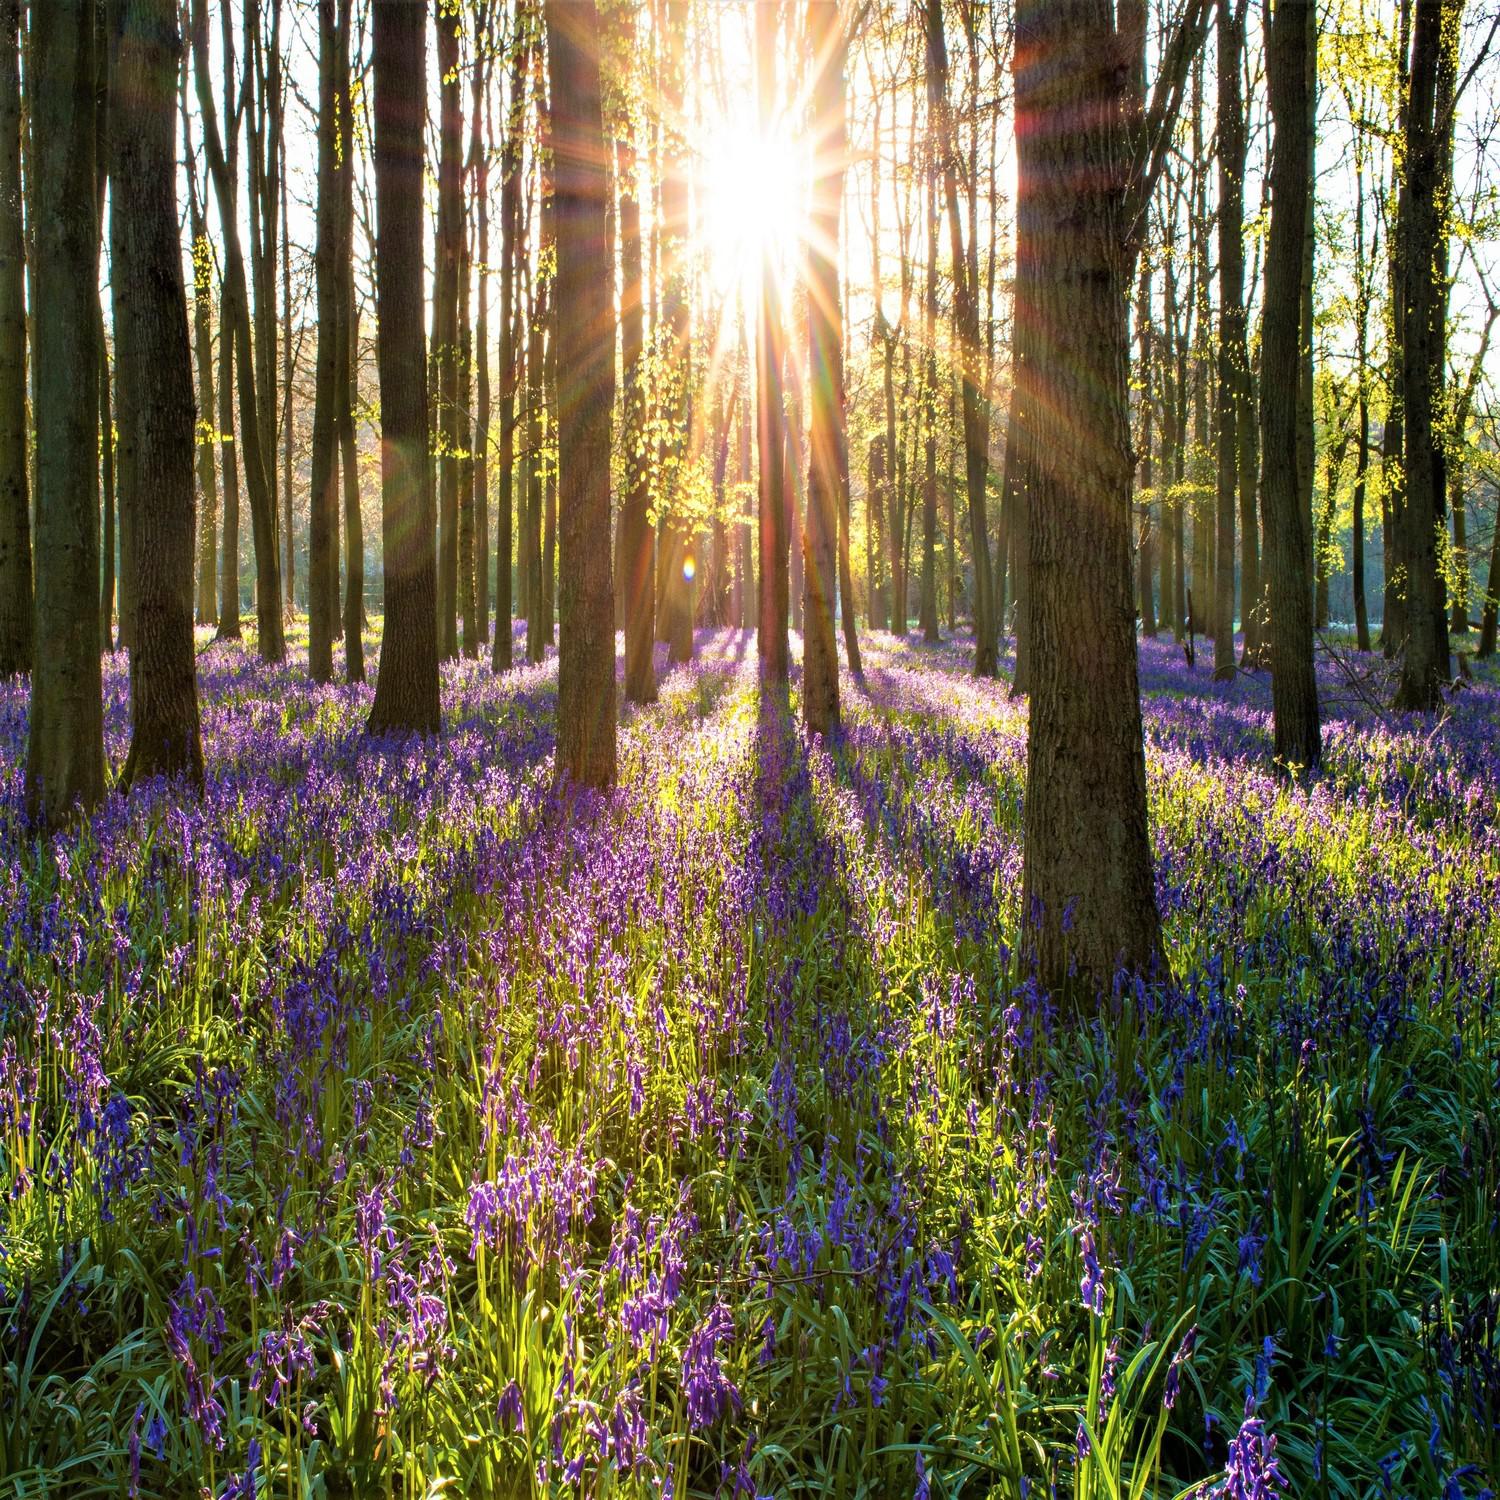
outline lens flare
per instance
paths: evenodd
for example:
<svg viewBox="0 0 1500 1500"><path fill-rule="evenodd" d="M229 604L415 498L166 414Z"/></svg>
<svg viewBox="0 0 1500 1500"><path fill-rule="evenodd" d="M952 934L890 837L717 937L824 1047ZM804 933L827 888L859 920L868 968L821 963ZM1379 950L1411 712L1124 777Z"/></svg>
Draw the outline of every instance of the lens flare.
<svg viewBox="0 0 1500 1500"><path fill-rule="evenodd" d="M684 560L682 567L682 575L685 581L690 583L694 580L696 573L696 564L695 560L692 556L688 556Z"/></svg>

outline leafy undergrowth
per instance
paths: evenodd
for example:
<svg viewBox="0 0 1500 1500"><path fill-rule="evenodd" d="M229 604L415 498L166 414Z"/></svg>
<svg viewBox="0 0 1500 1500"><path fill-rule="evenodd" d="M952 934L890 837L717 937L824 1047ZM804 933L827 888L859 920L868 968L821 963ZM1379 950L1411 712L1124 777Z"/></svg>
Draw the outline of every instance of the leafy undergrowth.
<svg viewBox="0 0 1500 1500"><path fill-rule="evenodd" d="M200 654L210 784L200 804L164 787L106 807L81 833L38 844L20 823L25 685L0 688L0 1468L14 1495L977 1496L1481 1496L1500 1469L1500 1016L1500 690L1484 673L1440 721L1333 704L1326 774L1304 790L1271 775L1265 677L1214 687L1153 642L1142 647L1153 830L1173 982L1120 985L1084 1023L1053 1012L1014 957L1026 712L999 685L972 681L963 649L869 640L867 682L845 681L846 735L812 746L757 699L753 636L708 633L653 707L626 714L617 794L560 801L550 791L555 662L497 679L476 664L445 668L446 736L434 745L365 740L366 689L318 688L223 644ZM107 668L107 736L117 764L126 735L124 664Z"/></svg>

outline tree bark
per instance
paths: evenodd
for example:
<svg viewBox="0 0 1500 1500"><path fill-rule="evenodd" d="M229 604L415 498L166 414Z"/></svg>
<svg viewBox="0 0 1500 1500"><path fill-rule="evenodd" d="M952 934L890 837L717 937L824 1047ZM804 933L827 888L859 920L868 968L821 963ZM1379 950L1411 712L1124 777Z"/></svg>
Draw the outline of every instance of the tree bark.
<svg viewBox="0 0 1500 1500"><path fill-rule="evenodd" d="M427 369L423 322L423 131L426 103L426 8L397 0L373 0L373 56L375 133L377 342L382 423L382 532L385 579L385 618L376 691L368 725L369 733L438 733L441 726L438 667L433 495L430 482Z"/></svg>
<svg viewBox="0 0 1500 1500"><path fill-rule="evenodd" d="M337 607L336 543L338 494L337 417L339 348L348 342L348 331L343 327L336 278L338 196L337 171L342 142L337 76L338 50L336 0L318 0L319 48L319 107L316 205L315 279L318 337L316 364L309 509L309 670L313 682L330 682L333 675L333 645Z"/></svg>
<svg viewBox="0 0 1500 1500"><path fill-rule="evenodd" d="M789 680L788 608L789 604L788 553L784 515L785 439L781 383L781 316L776 275L768 260L762 269L756 340L757 380L757 443L760 463L758 501L759 592L757 637L761 686L783 697ZM755 6L757 92L761 132L769 133L776 105L777 6Z"/></svg>
<svg viewBox="0 0 1500 1500"><path fill-rule="evenodd" d="M1275 760L1279 768L1291 775L1316 770L1321 760L1319 709L1314 664L1310 495L1303 491L1298 432L1302 349L1312 330L1303 327L1304 233L1310 198L1308 175L1308 49L1315 45L1316 17L1312 7L1295 0L1278 0L1267 41L1267 80L1276 135L1270 171L1271 221L1266 255L1262 345L1263 373L1261 420L1270 599L1270 633Z"/></svg>
<svg viewBox="0 0 1500 1500"><path fill-rule="evenodd" d="M111 242L120 426L133 453L129 487L121 486L121 514L131 514L136 584L135 636L130 665L132 739L119 785L124 792L141 778L182 776L201 786L203 766L193 640L194 486L195 406L176 196L175 99L181 44L174 0L124 0L111 128L115 135Z"/></svg>
<svg viewBox="0 0 1500 1500"><path fill-rule="evenodd" d="M491 663L495 671L508 671L513 664L512 600L512 557L514 546L516 391L517 387L516 282L523 248L520 235L521 145L533 24L531 5L517 6L517 35L512 44L508 118L501 153L501 235L502 243L499 350L500 390L495 592L496 620Z"/></svg>
<svg viewBox="0 0 1500 1500"><path fill-rule="evenodd" d="M1235 525L1238 494L1238 420L1248 357L1244 300L1243 185L1246 145L1240 82L1247 0L1218 0L1217 59L1219 158L1218 238L1220 297L1218 366L1215 615L1214 677L1222 682L1232 680L1237 670L1234 634L1235 610Z"/></svg>
<svg viewBox="0 0 1500 1500"><path fill-rule="evenodd" d="M226 336L232 337L239 396L239 459L243 463L250 501L256 563L257 619L260 655L266 662L280 662L285 656L275 502L266 466L266 449L262 430L244 260L238 229L237 197L219 133L208 54L206 0L193 0L193 58L205 148L219 206L224 258ZM235 590L231 622L237 631L238 566L226 567L226 596L232 584ZM231 540L226 498L225 550L227 563ZM229 634L224 622L221 608L221 634ZM232 540L237 548L237 496L236 492L236 531Z"/></svg>
<svg viewBox="0 0 1500 1500"><path fill-rule="evenodd" d="M1405 498L1402 533L1406 586L1406 648L1394 703L1398 708L1431 712L1441 705L1443 686L1451 674L1446 602L1438 565L1437 534L1443 499L1438 385L1445 346L1444 294L1440 286L1440 244L1446 233L1442 214L1446 127L1441 117L1438 82L1444 47L1455 44L1462 0L1415 0L1403 170L1404 339L1400 349L1400 378L1405 426Z"/></svg>
<svg viewBox="0 0 1500 1500"><path fill-rule="evenodd" d="M1018 0L1016 11L1017 226L1018 282L1026 290L1016 315L1050 331L1045 357L1023 360L1016 372L1019 423L1030 444L1027 484L1031 658L1022 902L1025 943L1042 983L1056 989L1074 977L1094 991L1107 989L1120 966L1147 971L1163 963L1147 824L1146 786L1131 589L1131 450L1128 414L1128 291L1133 272L1132 154L1128 141L1127 70L1116 65L1128 37L1117 33L1109 0Z"/></svg>
<svg viewBox="0 0 1500 1500"><path fill-rule="evenodd" d="M33 655L33 584L26 409L26 339L25 254L20 153L21 109L19 66L20 0L0 0L0 679L31 670Z"/></svg>
<svg viewBox="0 0 1500 1500"><path fill-rule="evenodd" d="M620 557L617 566L625 604L625 699L633 703L655 702L657 692L654 668L655 581L654 534L649 520L650 484L646 452L646 398L643 373L644 335L642 259L636 154L632 140L625 136L616 142L622 287L621 296L625 491L622 501Z"/></svg>
<svg viewBox="0 0 1500 1500"><path fill-rule="evenodd" d="M838 655L834 619L838 554L838 519L843 506L844 382L838 252L845 149L845 41L838 0L810 0L807 10L807 39L813 61L812 128L815 145L811 232L807 246L810 430L805 542L804 649L802 691L803 718L809 732L826 738L837 731L840 720Z"/></svg>
<svg viewBox="0 0 1500 1500"><path fill-rule="evenodd" d="M616 772L615 671L610 511L610 424L614 392L613 279L607 251L607 190L598 55L599 27L595 0L546 0L548 68L553 106L554 198L557 303L558 449L561 496L561 633L559 660L557 773L560 779L596 788L612 787Z"/></svg>
<svg viewBox="0 0 1500 1500"><path fill-rule="evenodd" d="M98 805L104 793L97 475L98 261L95 28L93 0L54 0L33 10L30 39L36 76L48 81L30 99L35 170L34 362L36 443L35 627L42 648L32 670L25 789L27 814L50 828Z"/></svg>

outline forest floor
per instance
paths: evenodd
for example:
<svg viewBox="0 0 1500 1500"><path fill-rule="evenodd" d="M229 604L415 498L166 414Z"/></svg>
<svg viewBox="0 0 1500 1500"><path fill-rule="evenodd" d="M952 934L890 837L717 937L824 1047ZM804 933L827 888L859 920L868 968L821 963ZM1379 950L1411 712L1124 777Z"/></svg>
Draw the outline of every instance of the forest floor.
<svg viewBox="0 0 1500 1500"><path fill-rule="evenodd" d="M1272 775L1266 676L1217 685L1164 640L1141 647L1156 880L1174 979L1120 987L1087 1025L1057 1016L1015 959L1026 707L967 674L968 647L866 639L867 682L844 681L846 733L814 746L758 707L753 635L699 633L697 662L664 677L658 704L624 714L619 791L560 804L550 791L556 660L497 679L478 663L444 668L445 736L404 746L363 737L369 690L310 686L300 665L266 669L239 645L204 643L199 657L208 781L201 803L161 787L109 804L78 833L39 844L21 826L26 687L0 685L0 1494L790 1496L1132 1496L1292 1494L1474 1499L1500 1470L1500 678L1487 666L1438 719L1389 715L1382 663L1345 650L1323 662L1327 766L1308 788ZM106 666L106 746L118 765L127 742L127 672L119 656Z"/></svg>

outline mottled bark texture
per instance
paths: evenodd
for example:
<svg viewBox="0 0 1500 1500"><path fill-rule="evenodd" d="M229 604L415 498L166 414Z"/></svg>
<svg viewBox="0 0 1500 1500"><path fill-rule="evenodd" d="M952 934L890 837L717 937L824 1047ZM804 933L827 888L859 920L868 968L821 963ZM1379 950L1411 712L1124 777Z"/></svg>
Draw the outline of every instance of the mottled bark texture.
<svg viewBox="0 0 1500 1500"><path fill-rule="evenodd" d="M598 59L599 25L595 0L546 0L548 68L553 103L554 213L556 244L558 415L561 565L557 772L560 778L599 789L612 786L616 773L615 650L610 511L610 425L614 391L613 278L607 243L607 180Z"/></svg>
<svg viewBox="0 0 1500 1500"><path fill-rule="evenodd" d="M59 826L77 809L90 810L103 798L105 780L100 643L98 461L98 254L95 33L93 0L52 0L34 9L30 42L36 75L49 81L31 100L35 171L34 364L36 445L35 625L40 649L32 671L25 791L28 814L46 826Z"/></svg>
<svg viewBox="0 0 1500 1500"><path fill-rule="evenodd" d="M0 678L31 670L33 646L33 586L26 420L26 323L22 185L20 162L21 106L19 71L19 0L0 0Z"/></svg>
<svg viewBox="0 0 1500 1500"><path fill-rule="evenodd" d="M181 48L175 0L124 0L111 122L114 139L111 248L121 444L130 448L129 484L121 483L118 503L134 550L135 614L130 666L132 736L120 789L152 776L182 777L201 786L203 767L193 634L195 404L176 192L175 91Z"/></svg>
<svg viewBox="0 0 1500 1500"><path fill-rule="evenodd" d="M375 131L377 352L382 423L382 532L385 580L385 615L376 692L368 725L369 733L437 733L441 726L437 648L435 518L429 464L428 389L423 320L423 134L426 100L426 19L424 8L399 0L374 0L373 53Z"/></svg>
<svg viewBox="0 0 1500 1500"><path fill-rule="evenodd" d="M1075 979L1092 993L1108 986L1119 966L1148 971L1163 957L1147 827L1146 788L1131 587L1131 494L1133 462L1128 421L1128 286L1133 274L1134 186L1122 42L1108 0L1020 0L1016 13L1015 83L1018 148L1018 271L1028 299L1016 312L1037 330L1037 354L1016 371L1019 422L1031 449L1025 469L1029 548L1030 692L1022 904L1026 943L1043 984L1055 988Z"/></svg>
<svg viewBox="0 0 1500 1500"><path fill-rule="evenodd" d="M1304 0L1277 0L1267 40L1267 78L1275 135L1270 172L1271 221L1266 255L1262 345L1263 373L1261 414L1263 481L1269 584L1274 753L1278 766L1289 773L1314 770L1321 761L1321 739L1313 652L1311 494L1303 489L1304 470L1298 452L1298 404L1303 341L1312 335L1303 325L1304 232L1309 203L1307 131L1308 49L1314 45L1315 12Z"/></svg>
<svg viewBox="0 0 1500 1500"><path fill-rule="evenodd" d="M805 539L804 647L802 693L803 718L809 732L828 737L837 730L840 718L838 653L834 619L844 411L841 311L838 258L840 208L843 188L845 124L844 35L838 0L811 0L807 8L807 34L815 71L812 98L815 151L811 231L807 248L810 415L809 461Z"/></svg>

